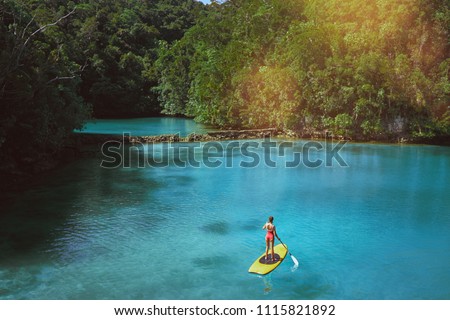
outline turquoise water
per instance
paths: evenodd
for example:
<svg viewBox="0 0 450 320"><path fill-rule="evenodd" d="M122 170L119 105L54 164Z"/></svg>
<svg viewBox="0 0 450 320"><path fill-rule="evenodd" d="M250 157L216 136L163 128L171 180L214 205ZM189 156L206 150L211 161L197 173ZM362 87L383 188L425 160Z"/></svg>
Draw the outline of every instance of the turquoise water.
<svg viewBox="0 0 450 320"><path fill-rule="evenodd" d="M450 147L347 144L339 154L349 166L323 166L313 169L300 165L294 168L284 168L284 162L294 151L302 149L306 141L297 141L284 157L271 154L278 167L272 168L260 163L256 168L227 167L209 168L202 165L198 168L182 168L173 163L163 168L128 168L104 169L100 167L101 158L95 157L81 160L52 173L0 210L0 299L450 299ZM269 214L274 215L280 237L300 263L300 267L292 273L293 263L289 257L268 277L260 277L246 273L248 267L264 249L264 233L261 229ZM235 153L230 157L234 164L249 158ZM315 160L324 156L324 150L311 150L311 155ZM254 152L263 158L265 150L259 148ZM131 149L132 156L138 156L138 150Z"/></svg>
<svg viewBox="0 0 450 320"><path fill-rule="evenodd" d="M97 134L118 134L129 133L133 136L143 136L167 134L179 134L183 137L193 132L198 133L206 133L209 127L196 123L190 119L167 117L162 118L144 118L122 119L100 119L88 121L84 126L82 130L75 130L79 132Z"/></svg>

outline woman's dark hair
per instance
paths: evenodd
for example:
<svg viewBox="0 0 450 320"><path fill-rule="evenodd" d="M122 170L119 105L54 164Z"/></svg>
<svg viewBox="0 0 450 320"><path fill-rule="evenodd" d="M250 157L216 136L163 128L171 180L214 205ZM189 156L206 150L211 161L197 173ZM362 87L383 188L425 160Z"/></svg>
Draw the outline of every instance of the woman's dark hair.
<svg viewBox="0 0 450 320"><path fill-rule="evenodd" d="M272 223L274 218L272 217L274 216L269 216L268 220L269 220L270 223Z"/></svg>

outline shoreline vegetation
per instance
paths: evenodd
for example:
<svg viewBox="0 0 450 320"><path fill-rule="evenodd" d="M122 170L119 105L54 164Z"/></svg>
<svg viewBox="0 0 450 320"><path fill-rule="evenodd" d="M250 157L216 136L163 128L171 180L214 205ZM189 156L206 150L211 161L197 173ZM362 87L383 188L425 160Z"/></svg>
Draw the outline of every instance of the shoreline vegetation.
<svg viewBox="0 0 450 320"><path fill-rule="evenodd" d="M8 187L15 176L30 175L50 169L79 153L72 130L82 128L84 122L92 118L123 118L153 116L189 117L200 123L224 130L257 130L274 127L274 135L296 138L317 139L330 138L364 142L373 141L449 145L450 137L450 53L449 32L450 11L443 1L368 0L362 6L358 0L245 0L212 1L209 5L193 0L171 0L137 1L118 0L65 2L59 1L5 0L0 3L0 41L3 45L0 56L0 176ZM252 138L249 132L224 133L224 138ZM190 139L220 139L214 135L194 136ZM138 140L166 139L160 138L134 138Z"/></svg>

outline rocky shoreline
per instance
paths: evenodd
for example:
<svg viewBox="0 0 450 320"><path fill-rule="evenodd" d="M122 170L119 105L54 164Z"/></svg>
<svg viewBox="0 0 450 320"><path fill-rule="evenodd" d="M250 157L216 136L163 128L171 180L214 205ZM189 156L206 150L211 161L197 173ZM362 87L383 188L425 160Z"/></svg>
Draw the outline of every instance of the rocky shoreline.
<svg viewBox="0 0 450 320"><path fill-rule="evenodd" d="M277 129L270 128L268 129L242 130L233 130L213 131L202 134L196 133L192 133L185 137L181 137L177 134L167 135L151 136L129 137L128 142L133 143L142 142L140 143L159 142L185 142L208 141L233 140L266 138L276 136L278 132Z"/></svg>
<svg viewBox="0 0 450 320"><path fill-rule="evenodd" d="M447 137L423 138L417 138L406 135L381 135L372 139L356 138L340 135L334 135L328 131L317 131L305 133L301 133L288 130L280 130L273 128L265 129L226 130L211 131L206 133L192 133L185 137L182 137L178 134L167 134L151 136L141 136L90 134L77 133L71 138L70 148L78 149L84 146L100 145L109 141L116 141L133 144L142 143L183 142L198 142L217 141L236 140L272 138L284 139L300 139L323 140L348 141L366 143L376 142L381 143L408 144L431 144L445 146L450 146L450 139Z"/></svg>
<svg viewBox="0 0 450 320"><path fill-rule="evenodd" d="M89 134L77 133L73 135L70 143L73 148L82 147L80 146L87 145L102 144L109 141L116 141L133 144L140 143L150 143L173 142L198 142L228 140L255 139L259 139L278 136L279 132L277 129L270 128L268 129L242 130L232 130L212 131L205 133L192 133L185 137L182 137L178 134L167 134L151 136L140 136L118 135Z"/></svg>

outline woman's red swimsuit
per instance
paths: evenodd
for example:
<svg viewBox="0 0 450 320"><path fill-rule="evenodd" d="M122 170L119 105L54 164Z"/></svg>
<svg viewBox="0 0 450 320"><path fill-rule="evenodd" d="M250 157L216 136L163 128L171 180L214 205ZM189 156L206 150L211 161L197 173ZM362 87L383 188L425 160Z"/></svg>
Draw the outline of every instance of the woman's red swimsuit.
<svg viewBox="0 0 450 320"><path fill-rule="evenodd" d="M268 230L266 236L266 240L272 240L274 239L274 235L273 230Z"/></svg>

